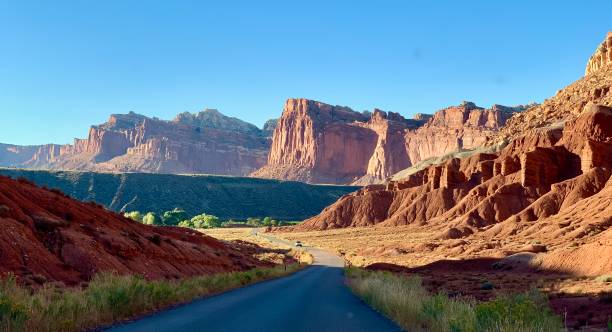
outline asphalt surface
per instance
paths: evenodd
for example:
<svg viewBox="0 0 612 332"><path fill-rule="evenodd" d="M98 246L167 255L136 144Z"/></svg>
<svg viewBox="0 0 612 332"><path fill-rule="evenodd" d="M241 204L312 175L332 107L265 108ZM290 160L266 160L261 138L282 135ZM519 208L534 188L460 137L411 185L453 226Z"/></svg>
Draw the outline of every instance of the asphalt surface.
<svg viewBox="0 0 612 332"><path fill-rule="evenodd" d="M272 332L299 331L348 331L352 332L365 331L401 331L397 325L372 309L351 293L344 283L343 270L344 262L341 258L322 250L314 248L304 248L315 256L315 264L289 276L259 283L200 300L122 325L112 327L107 331L160 331L221 331L234 332L268 331ZM286 242L261 234L273 242Z"/></svg>

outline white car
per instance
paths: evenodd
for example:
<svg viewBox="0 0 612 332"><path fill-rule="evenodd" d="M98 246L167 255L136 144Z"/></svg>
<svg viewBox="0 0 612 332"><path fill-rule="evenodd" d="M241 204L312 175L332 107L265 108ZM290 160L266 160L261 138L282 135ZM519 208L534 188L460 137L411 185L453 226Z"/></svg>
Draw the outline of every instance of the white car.
<svg viewBox="0 0 612 332"><path fill-rule="evenodd" d="M302 241L296 241L294 245L296 247L301 247L304 245L300 242Z"/></svg>

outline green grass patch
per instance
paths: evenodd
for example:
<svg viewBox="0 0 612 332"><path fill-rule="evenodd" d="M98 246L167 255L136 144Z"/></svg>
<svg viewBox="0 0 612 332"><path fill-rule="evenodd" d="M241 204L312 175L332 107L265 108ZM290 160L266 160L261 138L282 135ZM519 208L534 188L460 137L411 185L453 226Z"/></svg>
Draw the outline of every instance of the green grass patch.
<svg viewBox="0 0 612 332"><path fill-rule="evenodd" d="M102 273L94 277L86 288L59 288L48 285L33 291L17 284L14 277L10 276L0 281L0 332L31 331L81 331L111 324L178 304L185 303L204 296L221 292L264 280L282 276L296 271L301 268L298 263L287 267L259 268L247 271L216 274L187 278L179 280L146 280L139 276Z"/></svg>
<svg viewBox="0 0 612 332"><path fill-rule="evenodd" d="M393 274L389 272L373 272L355 268L347 268L346 274L350 288L367 303L396 322L405 330L414 331L448 331L452 332L499 331L538 332L559 331L563 330L562 320L550 310L546 297L536 291L518 294L500 296L496 299L484 302L478 302L470 298L450 298L445 294L441 293L432 295L425 290L419 277L415 276L407 277Z"/></svg>

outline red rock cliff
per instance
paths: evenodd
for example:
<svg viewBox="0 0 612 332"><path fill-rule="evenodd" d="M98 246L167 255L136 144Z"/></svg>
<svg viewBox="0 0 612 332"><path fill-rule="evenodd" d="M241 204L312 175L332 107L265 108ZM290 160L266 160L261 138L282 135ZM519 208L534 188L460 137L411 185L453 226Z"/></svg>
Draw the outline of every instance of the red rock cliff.
<svg viewBox="0 0 612 332"><path fill-rule="evenodd" d="M196 114L182 113L174 121L166 121L147 117L133 113L111 115L106 123L91 127L87 139L75 139L72 145L58 145L50 144L37 147L28 160L18 165L22 167L102 171L127 171L181 173L201 173L235 175L246 175L265 164L270 141L263 131L252 125L234 118L227 117L215 110L208 110Z"/></svg>
<svg viewBox="0 0 612 332"><path fill-rule="evenodd" d="M436 157L460 150L467 150L480 147L505 124L506 120L515 112L522 111L524 107L522 106L512 108L499 105L495 105L490 109L483 109L470 102L465 102L461 105L450 107L436 112L433 116L423 127L408 131L405 136L406 148L411 166L425 159Z"/></svg>
<svg viewBox="0 0 612 332"><path fill-rule="evenodd" d="M608 66L612 64L612 32L608 32L606 37L602 43L598 47L595 52L591 57L588 62L585 71L585 76L595 72L599 70L604 69Z"/></svg>
<svg viewBox="0 0 612 332"><path fill-rule="evenodd" d="M480 146L503 125L509 116L522 108L512 108L496 105L491 110L485 110L467 102L460 106L444 109L433 115L417 114L414 119L407 119L396 113L387 113L376 109L372 114L355 112L346 107L333 106L319 102L306 99L289 99L286 103L283 113L274 132L272 145L266 166L253 173L252 176L315 182L368 184L384 182L390 176L422 160L463 149L472 149Z"/></svg>
<svg viewBox="0 0 612 332"><path fill-rule="evenodd" d="M286 103L281 117L275 129L267 165L253 174L253 176L277 178L313 182L345 183L365 174L368 161L375 147L377 138L374 132L357 124L368 120L368 116L354 111L347 107L333 106L319 102L306 99L288 99Z"/></svg>

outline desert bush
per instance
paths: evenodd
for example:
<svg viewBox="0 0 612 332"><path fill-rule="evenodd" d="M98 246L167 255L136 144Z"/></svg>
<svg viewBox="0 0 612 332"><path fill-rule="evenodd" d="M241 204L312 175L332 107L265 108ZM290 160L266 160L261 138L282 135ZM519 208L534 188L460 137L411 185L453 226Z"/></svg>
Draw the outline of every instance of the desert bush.
<svg viewBox="0 0 612 332"><path fill-rule="evenodd" d="M98 274L91 280L86 288L58 288L46 285L40 289L32 291L17 284L13 275L0 281L0 332L31 331L79 331L97 328L198 298L245 285L254 282L281 276L298 270L301 265L295 264L287 267L259 268L246 271L199 276L177 280L147 280L140 276L105 273Z"/></svg>
<svg viewBox="0 0 612 332"><path fill-rule="evenodd" d="M535 292L502 296L490 301L479 303L469 298L451 298L442 293L431 295L423 288L420 277L415 276L405 277L386 272L371 272L356 268L347 268L346 273L350 288L367 303L398 323L402 328L412 331L463 331L467 332L478 331L543 331L561 331L562 327L561 319L550 311L546 298L542 294Z"/></svg>

